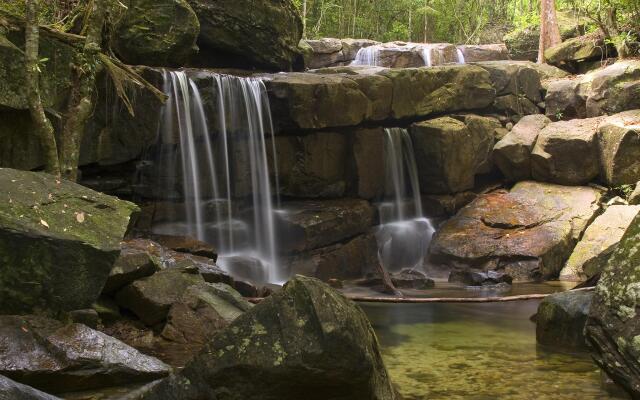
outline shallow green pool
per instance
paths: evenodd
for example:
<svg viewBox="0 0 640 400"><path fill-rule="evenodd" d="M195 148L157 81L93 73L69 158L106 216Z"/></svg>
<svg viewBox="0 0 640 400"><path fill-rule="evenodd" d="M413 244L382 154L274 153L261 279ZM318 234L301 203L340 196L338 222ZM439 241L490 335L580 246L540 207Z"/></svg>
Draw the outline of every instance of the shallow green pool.
<svg viewBox="0 0 640 400"><path fill-rule="evenodd" d="M468 399L473 400L568 400L625 399L620 393L614 394L604 388L599 371L587 355L562 353L537 346L535 338L535 324L528 319L536 312L538 300L511 303L447 304L362 304L377 333L383 349L383 355L390 374L406 400Z"/></svg>

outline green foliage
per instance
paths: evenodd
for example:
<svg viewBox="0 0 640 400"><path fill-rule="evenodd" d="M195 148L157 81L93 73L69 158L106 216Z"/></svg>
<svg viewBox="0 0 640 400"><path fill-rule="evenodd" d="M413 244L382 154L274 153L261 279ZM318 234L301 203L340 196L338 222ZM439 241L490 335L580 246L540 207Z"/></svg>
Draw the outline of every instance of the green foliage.
<svg viewBox="0 0 640 400"><path fill-rule="evenodd" d="M40 23L44 25L54 25L59 23L80 0L37 0L39 19ZM0 12L4 12L19 17L25 17L25 0L0 0Z"/></svg>

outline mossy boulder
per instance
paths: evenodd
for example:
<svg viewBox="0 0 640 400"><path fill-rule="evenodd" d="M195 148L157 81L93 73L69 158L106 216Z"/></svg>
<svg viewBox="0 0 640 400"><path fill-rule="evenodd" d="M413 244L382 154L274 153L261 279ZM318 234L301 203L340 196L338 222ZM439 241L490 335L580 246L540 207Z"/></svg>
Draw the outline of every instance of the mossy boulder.
<svg viewBox="0 0 640 400"><path fill-rule="evenodd" d="M116 24L111 40L111 45L121 59L129 64L155 66L182 66L189 60L190 56L196 52L196 40L200 31L200 25L196 15L189 5L186 0L129 0L122 3L128 7Z"/></svg>
<svg viewBox="0 0 640 400"><path fill-rule="evenodd" d="M585 331L592 355L597 364L606 371L607 375L626 390L634 398L640 398L640 316L637 309L640 304L640 245L640 214L633 221L609 260L598 284L591 307Z"/></svg>
<svg viewBox="0 0 640 400"><path fill-rule="evenodd" d="M0 185L3 189L0 199L0 313L21 313L41 309L53 311L66 311L89 308L100 294L114 263L120 252L120 243L128 229L131 219L140 210L135 205L94 191L68 181L59 181L51 175L0 168Z"/></svg>
<svg viewBox="0 0 640 400"><path fill-rule="evenodd" d="M298 47L302 34L302 20L297 8L292 0L259 0L255 1L241 0L187 0L197 15L200 22L201 31L198 40L203 62L221 65L235 58L244 67L259 67L277 70L291 70L296 64L302 64L302 57Z"/></svg>
<svg viewBox="0 0 640 400"><path fill-rule="evenodd" d="M566 349L582 350L586 349L586 343L584 334L584 330L589 312L590 306L593 296L593 292L585 291L567 292L550 295L540 303L536 317L536 336L538 343L559 348Z"/></svg>
<svg viewBox="0 0 640 400"><path fill-rule="evenodd" d="M305 399L314 400L394 400L396 396L382 359L375 334L367 318L360 308L326 285L315 279L298 276L286 284L283 290L271 296L238 318L210 341L194 359L179 373L128 397L128 399L149 400L171 399L192 400L222 396L229 400Z"/></svg>
<svg viewBox="0 0 640 400"><path fill-rule="evenodd" d="M584 80L590 81L590 89L589 96L586 101L586 108L587 116L592 117L603 115L609 115L629 110L640 109L640 60L621 60L612 65L600 70L594 72L585 76Z"/></svg>
<svg viewBox="0 0 640 400"><path fill-rule="evenodd" d="M558 66L591 60L606 58L613 53L612 47L605 42L604 38L600 35L588 35L570 39L550 48L545 51L545 59L550 64Z"/></svg>

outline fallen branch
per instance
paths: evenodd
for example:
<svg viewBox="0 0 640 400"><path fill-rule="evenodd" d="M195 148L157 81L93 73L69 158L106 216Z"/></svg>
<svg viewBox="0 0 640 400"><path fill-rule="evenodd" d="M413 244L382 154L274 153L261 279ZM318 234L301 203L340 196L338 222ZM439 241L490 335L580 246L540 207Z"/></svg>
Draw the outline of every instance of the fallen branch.
<svg viewBox="0 0 640 400"><path fill-rule="evenodd" d="M432 298L398 297L368 296L345 296L349 299L355 302L372 303L414 304L433 303L477 303L508 302L544 299L554 293L548 294L536 294L496 297L457 298L453 297L449 298L446 297ZM256 305L265 299L263 298L249 298L248 301ZM588 287L572 290L570 292L589 291L596 289L593 287Z"/></svg>

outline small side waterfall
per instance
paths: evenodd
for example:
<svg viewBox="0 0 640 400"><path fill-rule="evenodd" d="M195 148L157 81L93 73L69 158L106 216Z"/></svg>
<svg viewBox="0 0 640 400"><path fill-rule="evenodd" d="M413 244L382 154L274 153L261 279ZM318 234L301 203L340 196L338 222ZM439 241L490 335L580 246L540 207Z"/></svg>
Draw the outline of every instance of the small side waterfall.
<svg viewBox="0 0 640 400"><path fill-rule="evenodd" d="M212 74L214 93L207 93L208 98L214 96L213 104L203 105L203 95L195 82L182 71L165 71L164 91L170 97L163 110L163 121L159 138L159 173L171 176L176 170L181 170L182 182L169 179L165 193L177 192L184 203L184 216L176 216L175 220L154 225L154 232L168 234L186 234L216 245L219 253L219 265L242 278L268 282L279 282L285 278L278 267L274 215L274 198L271 185L267 152L268 135L273 135L270 107L265 85L261 79Z"/></svg>
<svg viewBox="0 0 640 400"><path fill-rule="evenodd" d="M422 56L426 67L431 67L433 66L432 53L432 46L426 44L422 50Z"/></svg>
<svg viewBox="0 0 640 400"><path fill-rule="evenodd" d="M432 224L423 214L418 176L412 140L406 129L396 128L386 128L385 133L385 156L386 184L385 197L387 201L382 202L379 206L381 224L376 236L378 242L380 263L389 271L395 271L418 268L423 266L431 237L434 231Z"/></svg>
<svg viewBox="0 0 640 400"><path fill-rule="evenodd" d="M465 58L463 50L459 47L456 48L457 56L457 63L460 64L465 64Z"/></svg>
<svg viewBox="0 0 640 400"><path fill-rule="evenodd" d="M356 54L356 58L352 61L351 65L372 66L380 66L380 61L379 57L380 51L380 47L376 45L372 45L374 46L364 47L358 50Z"/></svg>

